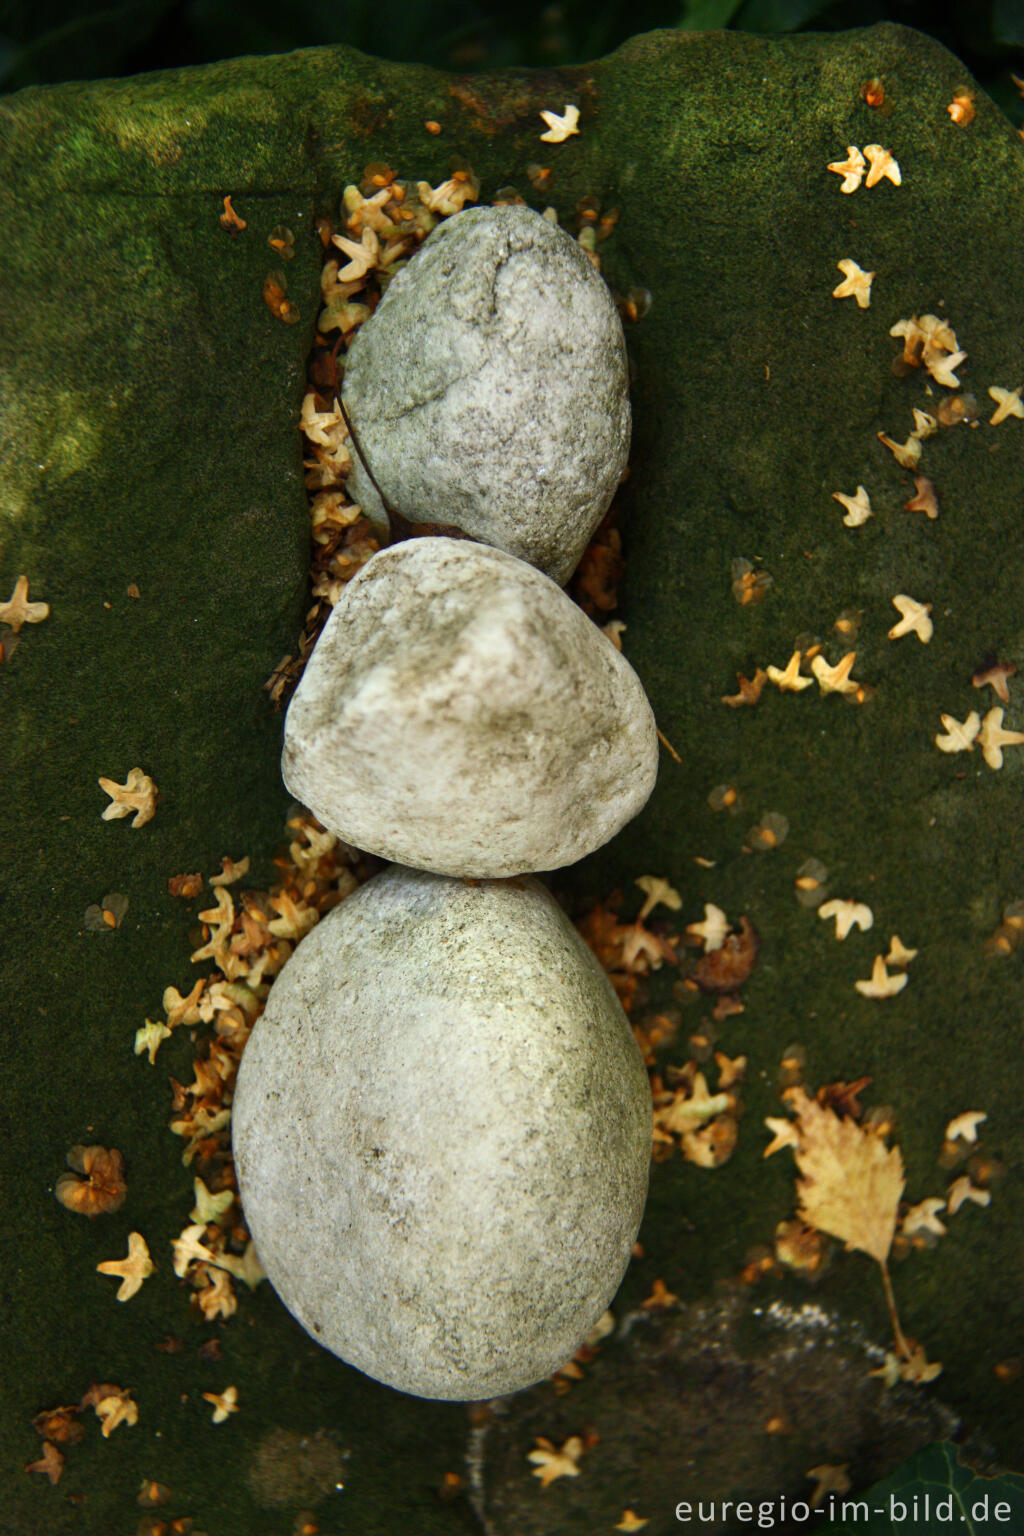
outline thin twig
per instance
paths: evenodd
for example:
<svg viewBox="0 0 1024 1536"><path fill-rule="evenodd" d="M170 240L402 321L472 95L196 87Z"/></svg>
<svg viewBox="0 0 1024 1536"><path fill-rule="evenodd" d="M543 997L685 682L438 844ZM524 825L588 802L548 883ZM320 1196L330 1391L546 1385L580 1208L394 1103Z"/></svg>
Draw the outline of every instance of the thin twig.
<svg viewBox="0 0 1024 1536"><path fill-rule="evenodd" d="M676 750L659 728L656 727L657 736L662 744L677 763L681 765L682 759Z"/></svg>
<svg viewBox="0 0 1024 1536"><path fill-rule="evenodd" d="M896 1307L895 1297L886 1262L880 1260L879 1262L898 1353L906 1360L911 1359L911 1352L905 1336L902 1331Z"/></svg>

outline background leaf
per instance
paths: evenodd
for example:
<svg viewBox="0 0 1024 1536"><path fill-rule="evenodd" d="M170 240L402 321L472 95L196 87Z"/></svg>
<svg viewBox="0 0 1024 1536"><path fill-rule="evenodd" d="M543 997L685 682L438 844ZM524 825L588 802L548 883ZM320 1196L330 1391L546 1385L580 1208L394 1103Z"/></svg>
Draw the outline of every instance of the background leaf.
<svg viewBox="0 0 1024 1536"><path fill-rule="evenodd" d="M989 1536L995 1531L1018 1532L1024 1529L1024 1478L1013 1473L989 1478L981 1476L959 1462L956 1445L942 1441L923 1450L862 1496L872 1516L866 1525L858 1520L855 1528L869 1536L904 1536L908 1529L926 1530L930 1536ZM950 1503L949 1518L939 1518L940 1507L945 1517L946 1501Z"/></svg>

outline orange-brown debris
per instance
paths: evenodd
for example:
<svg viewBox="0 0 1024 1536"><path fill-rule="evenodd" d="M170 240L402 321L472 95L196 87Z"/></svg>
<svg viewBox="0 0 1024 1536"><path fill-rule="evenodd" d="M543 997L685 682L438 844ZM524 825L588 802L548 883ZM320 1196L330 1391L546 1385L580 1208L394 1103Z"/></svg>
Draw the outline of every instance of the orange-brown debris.
<svg viewBox="0 0 1024 1536"><path fill-rule="evenodd" d="M739 931L729 934L721 947L700 957L690 974L703 991L730 993L742 986L751 973L756 962L760 942L758 933L746 917L742 916L739 921Z"/></svg>
<svg viewBox="0 0 1024 1536"><path fill-rule="evenodd" d="M124 1202L127 1193L124 1159L120 1151L99 1146L74 1146L67 1153L67 1162L71 1171L63 1173L56 1180L55 1195L59 1202L69 1209L91 1217L118 1210Z"/></svg>

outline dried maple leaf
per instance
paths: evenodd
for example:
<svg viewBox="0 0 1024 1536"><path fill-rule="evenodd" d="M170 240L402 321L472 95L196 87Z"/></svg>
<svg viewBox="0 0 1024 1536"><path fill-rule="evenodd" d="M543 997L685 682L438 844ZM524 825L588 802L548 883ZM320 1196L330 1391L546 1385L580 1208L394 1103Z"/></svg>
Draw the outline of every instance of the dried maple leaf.
<svg viewBox="0 0 1024 1536"><path fill-rule="evenodd" d="M884 1267L896 1228L897 1211L905 1184L901 1153L850 1118L842 1118L810 1098L800 1089L792 1090L799 1137L796 1159L799 1172L800 1216L812 1226L868 1254Z"/></svg>

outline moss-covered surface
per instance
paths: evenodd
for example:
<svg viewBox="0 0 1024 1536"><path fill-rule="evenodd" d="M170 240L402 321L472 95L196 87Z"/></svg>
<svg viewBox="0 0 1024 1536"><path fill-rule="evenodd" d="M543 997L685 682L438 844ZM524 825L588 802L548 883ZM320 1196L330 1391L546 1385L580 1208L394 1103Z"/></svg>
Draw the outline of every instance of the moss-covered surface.
<svg viewBox="0 0 1024 1536"><path fill-rule="evenodd" d="M399 1397L340 1365L304 1338L265 1284L223 1328L201 1323L171 1269L169 1241L186 1223L191 1186L169 1131L167 1074L188 1072L188 1043L175 1038L151 1067L131 1054L134 1029L158 1014L163 987L190 983L188 909L167 893L167 877L253 855L253 879L265 883L283 830L279 724L260 688L282 654L294 649L306 598L306 521L296 418L316 310L319 250L312 221L371 160L437 180L467 160L488 197L509 182L532 198L570 215L578 197L595 195L622 209L615 236L601 249L613 285L651 291L651 312L628 333L635 366L633 473L624 494L626 650L684 764L666 758L648 810L606 850L557 883L573 899L668 873L690 920L711 899L763 935L745 1010L723 1029L725 1049L750 1056L746 1113L734 1158L714 1174L675 1161L655 1167L643 1239L618 1310L636 1305L657 1275L688 1302L734 1274L793 1207L788 1154L764 1163L762 1115L776 1113L775 1070L783 1046L799 1041L813 1082L872 1074L869 1101L893 1103L913 1199L942 1191L941 1130L954 1112L985 1109L985 1145L1010 1167L988 1210L965 1209L933 1253L913 1255L894 1272L905 1326L946 1366L931 1389L1010 1465L1024 1463L1022 1377L1004 1384L992 1366L1022 1352L1020 955L990 960L982 952L1008 901L1022 896L1024 754L1010 749L999 773L932 741L944 712L989 707L969 675L991 655L1024 668L1020 541L1024 422L947 430L925 442L922 466L940 494L937 521L903 511L912 481L875 438L911 430L911 406L934 407L920 374L897 378L888 328L902 315L934 311L950 321L969 356L961 377L988 414L987 385L1017 386L1024 352L1024 291L1015 279L1023 235L1024 145L985 98L961 129L948 118L962 66L939 46L893 27L778 43L725 34L638 38L608 61L564 73L455 79L334 49L117 82L32 90L0 102L1 597L24 571L33 597L51 603L3 668L4 1390L0 1393L1 1528L18 1534L134 1531L141 1480L155 1478L173 1489L167 1515L189 1515L213 1536L287 1533L313 1503L323 1536L473 1530L470 1505L438 1495L444 1473L461 1470L466 1445L465 1411ZM820 635L831 661L845 649L831 625L841 610L862 609L855 673L878 690L864 706L768 690L755 709L728 710L735 672L784 663L800 633ZM140 1422L103 1441L92 1415L56 1487L22 1470L40 1445L30 1420L42 1408L78 1400L93 1378L133 1388ZM128 1161L129 1199L121 1211L92 1222L63 1210L52 1198L65 1151L76 1141L121 1147ZM880 1284L863 1255L837 1256L811 1299L886 1341ZM793 900L797 866L822 859L835 892L872 905L875 928L837 945L830 926ZM98 775L153 774L163 796L153 822L103 821ZM920 951L903 994L870 1002L852 987L894 931ZM904 172L847 198L826 168L850 143L891 148ZM124 1253L126 1232L145 1234L159 1272L127 1305L94 1265ZM288 292L302 320L282 325L261 301L262 280L279 263L265 240L279 221L297 232ZM886 640L897 591L932 603L936 636ZM730 593L730 561L758 559L775 579L764 603L740 608ZM851 257L876 273L870 310L832 299L837 260ZM576 100L583 132L560 148L538 143L540 109ZM746 830L765 810L784 813L789 838L771 854L742 851ZM85 908L119 890L131 903L124 925L108 935L84 930ZM875 517L848 530L830 493L864 483ZM200 1393L237 1385L241 1410L215 1428ZM567 1483L526 1486L557 1532ZM745 814L714 816L705 798L717 783L741 790ZM526 167L540 159L554 168L544 199L533 198ZM249 228L233 238L217 222L227 192ZM889 104L871 110L857 89L881 76ZM572 1429L572 1395L552 1405L551 1430ZM679 1457L678 1497L686 1497L685 1448L663 1444L659 1458ZM590 1529L615 1524L604 1486ZM797 1281L748 1293L802 1300ZM221 1362L198 1359L202 1341L221 1334ZM648 1509L651 1533L671 1527L669 1509ZM781 1481L793 1476L791 1447L773 1463ZM1007 725L1024 724L1013 681Z"/></svg>

